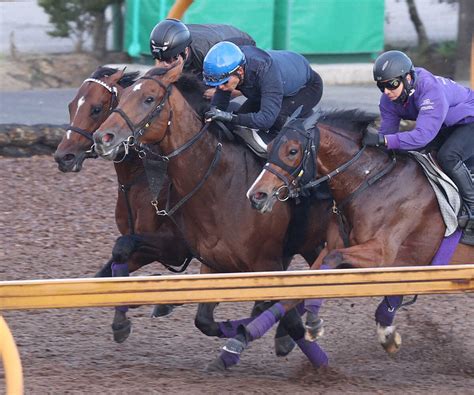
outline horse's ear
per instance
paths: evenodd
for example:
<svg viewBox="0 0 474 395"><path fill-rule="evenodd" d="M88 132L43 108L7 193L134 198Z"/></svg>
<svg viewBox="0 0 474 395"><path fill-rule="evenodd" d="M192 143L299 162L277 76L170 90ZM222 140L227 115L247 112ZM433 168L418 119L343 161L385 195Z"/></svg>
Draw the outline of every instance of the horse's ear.
<svg viewBox="0 0 474 395"><path fill-rule="evenodd" d="M173 83L177 81L180 77L182 73L184 62L176 62L175 64L171 66L163 77L163 80L169 83Z"/></svg>
<svg viewBox="0 0 474 395"><path fill-rule="evenodd" d="M124 76L125 70L125 68L121 69L123 70L118 70L113 74L109 77L109 83L114 84L112 83L116 83Z"/></svg>

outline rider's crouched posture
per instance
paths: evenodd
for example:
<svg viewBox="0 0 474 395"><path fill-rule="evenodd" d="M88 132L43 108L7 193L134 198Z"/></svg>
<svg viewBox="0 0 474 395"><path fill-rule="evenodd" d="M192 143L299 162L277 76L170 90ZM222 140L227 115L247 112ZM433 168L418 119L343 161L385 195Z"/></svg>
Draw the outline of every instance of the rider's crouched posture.
<svg viewBox="0 0 474 395"><path fill-rule="evenodd" d="M223 24L185 24L178 20L169 18L158 23L153 29L150 35L150 50L152 55L156 61L156 65L164 67L168 64L173 63L177 61L181 63L185 72L191 72L202 76L203 64L204 58L212 46L222 41L229 41L234 43L239 46L247 45L254 46L255 42L251 36L244 32L232 26Z"/></svg>
<svg viewBox="0 0 474 395"><path fill-rule="evenodd" d="M211 102L212 108L206 115L206 120L218 120L254 129L267 130L274 134L279 131L287 119L298 107L303 106L299 117L303 118L311 114L312 108L318 104L321 98L323 89L322 79L311 67L306 59L301 55L293 52L272 50L265 51L255 47L246 46L238 47L234 44L229 42L221 42L212 47L204 59L203 78L207 85L217 87L216 92ZM226 112L229 102L231 93L234 89L239 90L247 99L236 113Z"/></svg>
<svg viewBox="0 0 474 395"><path fill-rule="evenodd" d="M415 67L407 55L399 51L389 51L382 54L376 59L373 70L374 79L383 95L380 100L381 126L379 133L368 132L363 139L364 145L385 146L390 149L413 150L423 148L436 137L441 143L437 156L437 160L442 169L457 185L464 203L464 208L459 217L459 224L474 232L474 184L469 170L464 162L474 155L474 91L449 79L434 75L423 68ZM416 120L416 128L406 132L398 132L401 119Z"/></svg>

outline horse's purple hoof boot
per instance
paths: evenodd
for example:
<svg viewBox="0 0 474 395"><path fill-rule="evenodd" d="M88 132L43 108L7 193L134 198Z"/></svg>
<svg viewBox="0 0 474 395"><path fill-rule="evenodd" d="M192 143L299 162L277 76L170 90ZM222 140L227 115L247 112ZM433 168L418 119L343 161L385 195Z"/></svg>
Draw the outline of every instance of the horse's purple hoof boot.
<svg viewBox="0 0 474 395"><path fill-rule="evenodd" d="M112 326L114 341L118 343L123 343L129 336L131 332L131 321L127 319L127 320L122 322L118 324L112 324Z"/></svg>
<svg viewBox="0 0 474 395"><path fill-rule="evenodd" d="M275 339L275 351L276 355L280 357L284 357L286 356L295 348L296 344L294 340L292 339L290 335L285 335L287 336L277 337Z"/></svg>

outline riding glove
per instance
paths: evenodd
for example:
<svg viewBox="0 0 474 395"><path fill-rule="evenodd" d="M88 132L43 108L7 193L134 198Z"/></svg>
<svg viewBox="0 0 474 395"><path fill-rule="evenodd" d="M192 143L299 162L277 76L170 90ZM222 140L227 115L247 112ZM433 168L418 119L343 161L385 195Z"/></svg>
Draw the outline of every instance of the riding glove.
<svg viewBox="0 0 474 395"><path fill-rule="evenodd" d="M366 132L363 137L362 142L363 145L370 146L386 146L386 143L384 135L378 132L375 128L369 127L368 127Z"/></svg>
<svg viewBox="0 0 474 395"><path fill-rule="evenodd" d="M206 121L213 120L215 120L227 122L232 122L236 120L236 115L230 112L223 111L216 108L211 108L210 110L205 113L205 117Z"/></svg>

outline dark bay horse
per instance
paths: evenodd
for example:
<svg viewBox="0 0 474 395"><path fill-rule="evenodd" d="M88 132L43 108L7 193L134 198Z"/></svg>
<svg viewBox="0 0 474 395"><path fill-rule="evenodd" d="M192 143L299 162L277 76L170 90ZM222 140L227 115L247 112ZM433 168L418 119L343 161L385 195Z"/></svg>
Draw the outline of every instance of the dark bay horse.
<svg viewBox="0 0 474 395"><path fill-rule="evenodd" d="M123 155L123 151L136 147L145 155L161 158L168 166L167 170L176 195L183 200L177 206L182 213L182 229L195 254L214 272L270 271L285 270L295 253L300 253L309 263L317 256L326 239L326 230L328 225L330 202L325 201L309 206L310 212L321 220L309 224L296 243L289 243L288 228L292 221L295 208L291 205L278 203L270 216L260 216L248 203L243 196L261 169L261 164L258 159L240 144L221 138L219 132L213 129L214 125L203 125L202 117L190 106L194 101L203 100L200 92L194 99L183 96L183 89L176 86L177 73L171 70L164 74L158 69L153 69L124 92L118 107L94 135L96 153L107 159L113 160ZM303 350L304 329L295 331L291 325L287 325L288 332ZM169 208L167 213L173 213L175 208Z"/></svg>
<svg viewBox="0 0 474 395"><path fill-rule="evenodd" d="M284 195L296 196L305 186L301 184L299 176L301 171L316 171L321 180L327 177L334 199L334 211L341 218L340 222L346 233L346 245L341 245L340 240L329 239L325 249L313 264L311 269L330 268L354 268L429 265L437 256L438 248L443 240L446 228L434 192L420 166L409 155L391 153L375 148L361 147L362 132L375 120L371 116L355 111L341 111L322 115L312 133L298 133L291 127L285 128L271 145L268 163L247 194L254 208L262 212L271 212L274 205ZM400 346L401 338L392 325L394 313L401 302L402 297L388 297L388 309L378 308L376 314L379 339L388 352L395 352ZM449 262L453 264L474 263L474 246L458 244ZM459 231L445 239L451 244L453 236L459 238ZM312 217L313 222L319 221L319 217Z"/></svg>
<svg viewBox="0 0 474 395"><path fill-rule="evenodd" d="M143 162L136 154L131 154L122 161L114 163L119 188L115 208L115 218L118 229L122 236L117 241L112 252L112 258L95 276L102 277L127 275L150 263L157 261L168 267L186 266L192 256L183 239L171 221L156 215L155 210L150 203L153 199L150 192ZM126 73L115 68L99 67L81 86L74 98L69 104L70 125L54 154L59 169L64 172L80 172L84 159L98 157L93 150L92 135L118 104L119 97L124 88L131 85L138 78L138 73ZM118 307L112 325L115 341L124 342L130 333L131 323L126 316L126 308ZM154 311L164 313L170 310L171 306L157 306ZM159 197L159 201L165 201L166 197L164 193Z"/></svg>

